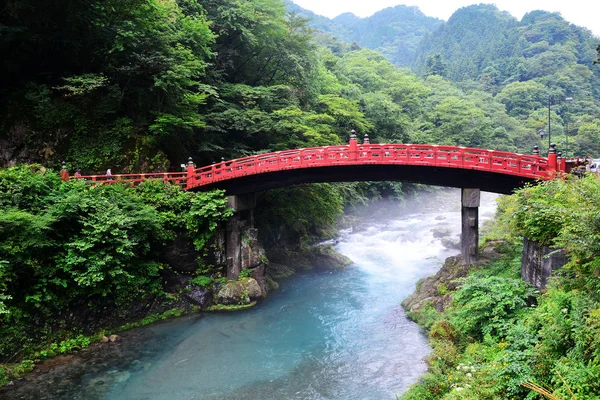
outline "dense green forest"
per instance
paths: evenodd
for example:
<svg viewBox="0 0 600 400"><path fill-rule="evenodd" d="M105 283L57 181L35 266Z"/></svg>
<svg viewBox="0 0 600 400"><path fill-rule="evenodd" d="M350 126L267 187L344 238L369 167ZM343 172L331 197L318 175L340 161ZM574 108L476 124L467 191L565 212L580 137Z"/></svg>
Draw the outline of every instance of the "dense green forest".
<svg viewBox="0 0 600 400"><path fill-rule="evenodd" d="M70 168L81 168L86 172L98 172L112 166L113 173L173 169L191 155L198 165L268 150L343 143L352 128L376 141L456 144L529 153L534 145L542 145L537 132L547 125L547 98L552 95L551 122L559 148L569 121L570 153L580 155L600 153L597 85L599 73L592 65L595 44L591 35L553 14L535 12L525 17L519 29L513 29L516 22L489 6L461 9L421 47L439 46L463 49L453 57L476 60L467 53L487 54L494 65L477 61L481 71L461 67L461 61L446 54L420 52L431 64L421 76L395 66L377 52L352 46L309 28L309 21L287 10L278 0L244 1L126 1L112 2L74 1L45 4L24 0L7 2L2 13L0 46L5 56L2 61L0 162L4 165L20 162L39 162L51 167L66 159ZM513 33L515 45L504 44L513 53L499 52L497 42L484 35L464 35L451 29L455 20L468 21L455 24L464 30L477 33L477 26L485 26L504 39L506 30ZM458 39L482 38L470 47ZM457 70L472 73L469 79L458 79ZM569 105L558 101L567 97L575 98ZM500 19L495 25L485 19Z"/></svg>
<svg viewBox="0 0 600 400"><path fill-rule="evenodd" d="M451 290L442 284L438 288L440 295L452 294L452 305L439 314L431 302L413 317L428 329L433 352L428 358L429 372L401 398L422 400L445 399L567 399L590 400L597 399L600 392L600 272L599 221L600 182L595 175L582 179L556 180L519 190L515 195L502 198L494 227L488 228L487 239L504 241L501 258L479 269L475 268ZM551 280L547 290L536 291L521 279L521 253L523 236L542 243L566 249L570 260Z"/></svg>

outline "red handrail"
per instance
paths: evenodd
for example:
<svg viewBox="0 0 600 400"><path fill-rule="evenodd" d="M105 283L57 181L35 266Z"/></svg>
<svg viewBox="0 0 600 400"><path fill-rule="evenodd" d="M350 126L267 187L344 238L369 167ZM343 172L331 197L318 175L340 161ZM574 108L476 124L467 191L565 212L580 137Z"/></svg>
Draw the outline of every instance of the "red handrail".
<svg viewBox="0 0 600 400"><path fill-rule="evenodd" d="M486 171L535 179L551 179L555 172L550 166L547 158L534 155L525 155L501 151L439 145L415 144L364 144L359 146L343 145L287 150L250 156L218 163L194 169L189 172L173 173L121 174L109 176L103 175L94 175L70 178L89 180L100 183L130 182L134 185L146 180L162 180L180 185L187 189L208 185L218 182L251 175L295 169L357 165L403 165L426 166Z"/></svg>

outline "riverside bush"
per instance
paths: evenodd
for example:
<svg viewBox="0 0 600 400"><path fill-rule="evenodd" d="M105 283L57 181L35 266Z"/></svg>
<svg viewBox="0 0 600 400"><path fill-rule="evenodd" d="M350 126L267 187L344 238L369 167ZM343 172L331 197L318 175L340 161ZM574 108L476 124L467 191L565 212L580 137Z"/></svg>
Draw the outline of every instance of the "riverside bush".
<svg viewBox="0 0 600 400"><path fill-rule="evenodd" d="M70 319L64 315L86 309L92 313L125 308L136 300L163 293L159 273L164 267L157 259L164 246L179 235L189 238L201 254L207 251L208 243L220 222L232 214L222 192L192 193L161 182L145 182L136 188L118 184L94 186L80 180L61 182L59 175L36 165L14 167L0 171L0 333L0 361L27 354L43 343L58 343L82 332L86 326L77 326L77 316ZM53 337L57 331L72 331L67 338ZM61 344L57 347L52 352L62 352Z"/></svg>
<svg viewBox="0 0 600 400"><path fill-rule="evenodd" d="M433 352L429 357L429 373L404 395L403 399L489 399L506 398L539 399L539 394L522 385L532 383L549 388L551 393L561 399L593 400L600 394L600 269L600 213L597 206L600 202L600 181L595 176L582 179L555 180L519 190L515 195L501 201L496 222L504 226L492 228L495 238L502 239L499 233L504 232L509 240L513 240L512 250L482 269L474 271L461 281L461 285L454 294L452 306L437 316L437 322L429 329ZM523 235L542 243L565 248L569 256L569 263L551 279L547 291L535 291L519 279L520 256L518 245ZM456 372L463 365L473 365L476 370L468 379Z"/></svg>

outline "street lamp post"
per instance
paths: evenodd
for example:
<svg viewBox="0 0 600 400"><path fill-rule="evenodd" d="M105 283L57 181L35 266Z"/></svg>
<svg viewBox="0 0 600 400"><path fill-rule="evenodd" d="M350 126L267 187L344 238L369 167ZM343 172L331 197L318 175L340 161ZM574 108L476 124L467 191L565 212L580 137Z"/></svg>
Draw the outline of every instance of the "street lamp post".
<svg viewBox="0 0 600 400"><path fill-rule="evenodd" d="M567 111L565 114L565 136L566 140L565 151L565 159L568 159L568 105L567 107ZM572 97L568 97L564 99L567 104L573 101L573 99Z"/></svg>
<svg viewBox="0 0 600 400"><path fill-rule="evenodd" d="M548 98L548 149L550 149L551 139L551 109L552 95L549 95Z"/></svg>
<svg viewBox="0 0 600 400"><path fill-rule="evenodd" d="M551 106L553 103L553 97L552 95L548 95L548 147L550 150L551 140ZM544 138L545 134L546 133L544 129L542 129L538 132L540 135L542 140ZM561 102L563 101L568 103L574 100L573 99L572 97L568 97L563 100L559 101ZM565 151L565 158L567 158L567 155ZM568 127L568 122L567 124L567 129ZM567 141L567 145L568 147L568 143Z"/></svg>

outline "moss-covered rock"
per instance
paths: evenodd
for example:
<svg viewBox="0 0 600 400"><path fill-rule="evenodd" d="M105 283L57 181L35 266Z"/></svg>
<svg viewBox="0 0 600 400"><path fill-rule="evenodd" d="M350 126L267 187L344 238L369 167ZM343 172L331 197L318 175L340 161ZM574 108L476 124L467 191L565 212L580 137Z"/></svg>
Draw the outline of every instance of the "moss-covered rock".
<svg viewBox="0 0 600 400"><path fill-rule="evenodd" d="M332 245L324 245L320 246L314 246L310 248L307 255L311 263L315 268L331 270L338 269L346 267L352 263L351 259L343 255L335 250Z"/></svg>
<svg viewBox="0 0 600 400"><path fill-rule="evenodd" d="M224 305L233 305L248 304L263 297L263 292L255 279L251 278L243 278L238 281L229 281L221 287L217 294L217 303Z"/></svg>

